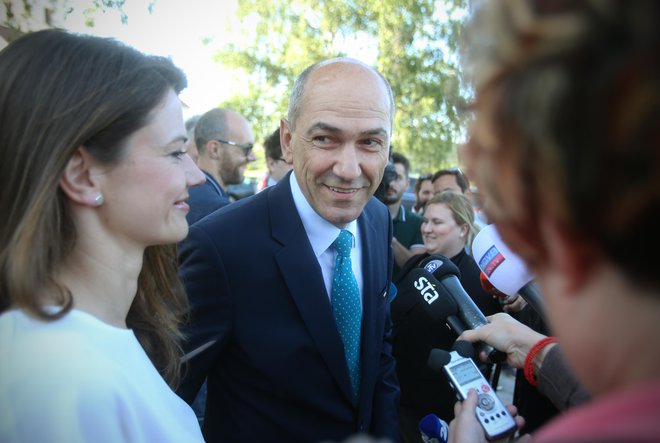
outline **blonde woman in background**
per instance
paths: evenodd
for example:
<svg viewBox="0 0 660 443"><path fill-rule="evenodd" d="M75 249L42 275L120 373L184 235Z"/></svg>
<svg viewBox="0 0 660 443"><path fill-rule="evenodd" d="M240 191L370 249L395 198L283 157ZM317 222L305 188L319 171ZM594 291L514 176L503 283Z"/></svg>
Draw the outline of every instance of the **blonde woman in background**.
<svg viewBox="0 0 660 443"><path fill-rule="evenodd" d="M450 259L458 268L461 274L460 281L465 290L486 316L502 311L500 303L482 288L480 280L480 269L467 251L477 231L474 222L474 212L470 201L465 195L449 190L434 194L426 204L421 229L426 253L412 257L405 265L397 282L398 294L391 305L393 324L393 353L397 363L397 372L401 388L400 420L404 442L421 442L418 421L431 412L448 422L453 418L454 393L442 375L433 371L426 364L431 348L450 350L458 335L442 324L432 321L421 304L422 300L414 293L402 286L406 276L413 268L418 267L421 261L432 255L441 255ZM488 367L483 365L482 370L488 372Z"/></svg>

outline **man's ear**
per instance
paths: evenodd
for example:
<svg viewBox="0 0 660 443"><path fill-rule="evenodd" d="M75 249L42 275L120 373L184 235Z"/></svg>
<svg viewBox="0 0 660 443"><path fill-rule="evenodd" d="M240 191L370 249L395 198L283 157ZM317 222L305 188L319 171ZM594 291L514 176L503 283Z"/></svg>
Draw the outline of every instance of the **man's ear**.
<svg viewBox="0 0 660 443"><path fill-rule="evenodd" d="M292 133L290 129L290 123L285 119L281 119L280 124L280 141L282 153L282 158L289 164L293 164L293 153L291 147Z"/></svg>
<svg viewBox="0 0 660 443"><path fill-rule="evenodd" d="M208 157L213 160L218 160L219 158L219 143L214 140L210 140L206 143L205 148L205 153L206 151Z"/></svg>
<svg viewBox="0 0 660 443"><path fill-rule="evenodd" d="M99 182L92 173L95 164L92 157L83 147L79 147L74 153L68 161L60 180L59 185L63 192L73 201L82 205L91 206L97 206L102 203L102 194Z"/></svg>
<svg viewBox="0 0 660 443"><path fill-rule="evenodd" d="M592 271L598 256L593 247L554 220L547 219L541 220L541 232L547 253L548 266L551 266L564 276L565 286L564 290L566 294L572 294L578 291L586 281Z"/></svg>

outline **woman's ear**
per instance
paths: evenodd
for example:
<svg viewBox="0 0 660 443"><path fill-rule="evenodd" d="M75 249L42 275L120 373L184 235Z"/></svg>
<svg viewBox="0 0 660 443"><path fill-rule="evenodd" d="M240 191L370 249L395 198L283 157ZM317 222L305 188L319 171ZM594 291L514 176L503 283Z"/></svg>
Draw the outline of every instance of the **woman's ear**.
<svg viewBox="0 0 660 443"><path fill-rule="evenodd" d="M468 232L468 226L467 224L463 224L461 225L460 226L460 230L459 237L464 238L467 236Z"/></svg>
<svg viewBox="0 0 660 443"><path fill-rule="evenodd" d="M67 163L59 183L60 187L67 197L73 201L82 205L89 206L100 206L103 202L103 195L101 191L99 183L92 173L94 166L93 158L83 147L79 147L70 158Z"/></svg>

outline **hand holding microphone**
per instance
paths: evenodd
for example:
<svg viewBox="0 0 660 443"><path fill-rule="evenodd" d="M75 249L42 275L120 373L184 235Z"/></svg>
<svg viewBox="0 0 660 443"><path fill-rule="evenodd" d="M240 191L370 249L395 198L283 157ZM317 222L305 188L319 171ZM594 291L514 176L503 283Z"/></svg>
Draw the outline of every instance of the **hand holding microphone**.
<svg viewBox="0 0 660 443"><path fill-rule="evenodd" d="M471 342L483 342L487 343L496 349L505 353L507 362L511 366L519 369L523 368L527 356L533 346L546 336L535 331L506 314L499 313L489 317L490 323L478 329L468 330L464 331L457 340L465 340ZM480 355L479 358L485 360L487 355Z"/></svg>
<svg viewBox="0 0 660 443"><path fill-rule="evenodd" d="M508 313L516 313L521 311L528 303L517 293L511 296L504 293L495 288L482 271L480 274L480 283L485 292L498 299L503 310Z"/></svg>

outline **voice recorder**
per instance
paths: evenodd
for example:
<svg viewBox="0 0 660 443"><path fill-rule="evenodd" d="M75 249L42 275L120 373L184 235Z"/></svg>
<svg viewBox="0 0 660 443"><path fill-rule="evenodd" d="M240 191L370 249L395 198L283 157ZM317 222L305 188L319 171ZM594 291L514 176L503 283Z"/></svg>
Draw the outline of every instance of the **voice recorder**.
<svg viewBox="0 0 660 443"><path fill-rule="evenodd" d="M470 389L475 389L478 395L476 414L477 418L485 432L486 438L490 441L504 437L516 431L517 427L516 422L493 390L472 359L463 357L457 351L451 351L451 361L442 367L451 385L461 401L465 400Z"/></svg>

